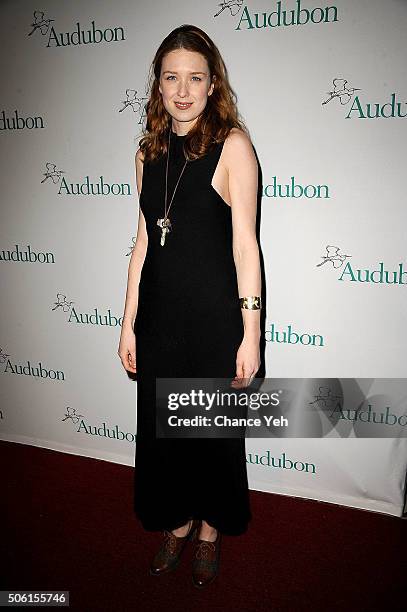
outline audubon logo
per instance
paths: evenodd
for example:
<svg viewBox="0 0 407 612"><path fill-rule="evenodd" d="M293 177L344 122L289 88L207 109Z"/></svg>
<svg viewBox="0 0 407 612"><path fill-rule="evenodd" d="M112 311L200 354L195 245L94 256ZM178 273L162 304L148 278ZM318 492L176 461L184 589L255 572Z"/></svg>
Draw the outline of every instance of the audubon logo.
<svg viewBox="0 0 407 612"><path fill-rule="evenodd" d="M387 435L383 428L387 427L387 433L393 436L395 432L390 431L392 427L401 428L398 433L399 436L405 436L407 431L407 417L403 399L401 403L402 413L395 414L396 410L388 405L383 406L390 398L385 394L381 395L376 393L362 400L354 396L345 398L342 393L338 393L330 387L322 385L313 393L314 400L307 403L308 407L312 409L314 416L319 412L324 415L340 432L343 425L349 424L357 437L370 437ZM379 404L378 408L374 408L373 403L369 402L375 402ZM347 438L349 431L348 427L344 431ZM356 408L349 407L355 402ZM376 425L380 426L379 430L375 429ZM401 402L397 401L399 407Z"/></svg>
<svg viewBox="0 0 407 612"><path fill-rule="evenodd" d="M384 284L407 285L407 270L405 270L403 262L399 263L397 270L387 270L383 261L375 265L374 269L368 268L361 269L361 268L352 267L351 263L346 260L352 257L351 255L340 253L340 247L330 245L326 245L326 254L321 257L322 261L315 266L320 267L327 264L329 268L340 269L338 280L355 282L379 284Z"/></svg>
<svg viewBox="0 0 407 612"><path fill-rule="evenodd" d="M130 239L132 240L132 245L128 247L129 249L129 250L126 254L126 256L131 256L132 253L134 249L136 242L136 236L134 236Z"/></svg>
<svg viewBox="0 0 407 612"><path fill-rule="evenodd" d="M47 180L51 180L54 184L56 184L61 181L62 174L65 172L62 170L58 170L55 164L53 163L47 162L46 165L46 172L43 173L44 179L40 182L44 184Z"/></svg>
<svg viewBox="0 0 407 612"><path fill-rule="evenodd" d="M55 19L46 19L43 11L34 11L34 20L31 24L31 31L27 34L30 36L38 31L46 40L46 47L61 47L103 43L120 42L125 40L124 27L119 27L99 29L96 25L94 20L91 21L91 26L84 30L78 21L72 30L67 32L59 32L55 30L53 23Z"/></svg>
<svg viewBox="0 0 407 612"><path fill-rule="evenodd" d="M24 117L19 114L17 108L14 112L14 116L7 116L5 110L2 111L0 118L0 131L21 130L26 129L30 130L35 129L41 129L45 128L43 116L39 116L31 117L32 116Z"/></svg>
<svg viewBox="0 0 407 612"><path fill-rule="evenodd" d="M384 425L406 427L407 425L407 414L396 415L389 411L392 409L387 405L384 412L374 410L372 404L368 404L367 410L364 410L360 407L356 409L345 409L339 406L335 407L332 414L331 413L330 418L334 412L336 418L341 420L353 422L370 423L378 425ZM404 431L401 435L405 435Z"/></svg>
<svg viewBox="0 0 407 612"><path fill-rule="evenodd" d="M100 313L96 306L91 313L85 312L81 312L73 306L74 301L67 301L66 295L57 292L57 301L53 303L52 311L61 310L65 313L68 313L68 323L71 323L87 325L93 325L109 327L122 326L122 317L118 317L114 316L109 308L104 314Z"/></svg>
<svg viewBox="0 0 407 612"><path fill-rule="evenodd" d="M344 79L338 78L333 78L333 87L331 91L327 92L329 97L321 103L324 105L330 102L335 98L339 101L341 105L345 105L349 103L353 96L355 91L360 91L360 89L347 86L348 81Z"/></svg>
<svg viewBox="0 0 407 612"><path fill-rule="evenodd" d="M407 427L407 415L404 407L404 414L395 414L390 411L395 409L387 405L384 410L376 410L371 403L365 403L373 400L365 398L361 404L358 400L358 408L345 407L345 403L348 404L349 400L345 402L343 395L334 393L330 387L324 386L319 386L317 391L314 395L314 401L308 403L323 413L338 426L345 420L353 424L360 423L367 423L375 425L396 426ZM377 395L372 397L381 403L383 400L387 400L386 396ZM354 430L358 436L362 433L361 427ZM369 438L373 432L372 428L366 431ZM405 432L401 431L401 435L405 436ZM380 408L385 408L381 405Z"/></svg>
<svg viewBox="0 0 407 612"><path fill-rule="evenodd" d="M329 187L325 184L319 184L315 185L311 184L305 185L300 184L295 178L295 176L291 176L290 182L283 184L277 176L272 176L272 183L266 185L263 189L263 197L278 198L288 198L329 199L330 197Z"/></svg>
<svg viewBox="0 0 407 612"><path fill-rule="evenodd" d="M2 348L0 348L0 364L4 365L0 371L7 374L29 376L34 378L56 380L65 380L65 373L61 370L56 370L46 367L40 362L37 364L33 365L29 359L24 364L20 363L11 363L10 354L4 353Z"/></svg>
<svg viewBox="0 0 407 612"><path fill-rule="evenodd" d="M301 333L293 330L293 325L288 325L286 329L277 329L274 323L272 323L269 329L265 331L265 341L268 342L294 344L298 344L306 346L325 346L323 336L319 334L307 333Z"/></svg>
<svg viewBox="0 0 407 612"><path fill-rule="evenodd" d="M9 262L32 263L51 264L55 263L55 255L51 252L34 251L29 244L25 249L16 243L14 250L0 250L0 261Z"/></svg>
<svg viewBox="0 0 407 612"><path fill-rule="evenodd" d="M75 427L76 432L79 433L113 439L119 442L124 441L134 443L136 442L136 434L131 432L123 432L121 428L117 424L109 426L103 421L101 425L94 425L87 422L82 414L78 414L75 408L72 408L68 406L65 413L64 417L62 418L62 422L71 422Z"/></svg>
<svg viewBox="0 0 407 612"><path fill-rule="evenodd" d="M219 8L218 12L213 17L218 17L223 11L227 11L230 16L235 16L239 13L241 9L243 4L243 0L224 0L218 4Z"/></svg>
<svg viewBox="0 0 407 612"><path fill-rule="evenodd" d="M342 106L347 105L347 112L345 119L354 118L360 119L397 118L403 118L407 117L407 100L399 101L396 93L392 93L389 100L382 102L367 102L358 94L354 94L361 89L348 86L348 80L340 78L333 78L333 89L327 93L329 97L322 102L322 105L326 105L333 100L337 100Z"/></svg>
<svg viewBox="0 0 407 612"><path fill-rule="evenodd" d="M327 263L331 263L333 268L341 268L346 259L352 256L340 253L340 247L335 246L331 245L326 245L326 255L322 256L322 262L316 265L319 267Z"/></svg>
<svg viewBox="0 0 407 612"><path fill-rule="evenodd" d="M11 355L4 352L3 353L3 348L0 347L0 364L6 363L8 357Z"/></svg>
<svg viewBox="0 0 407 612"><path fill-rule="evenodd" d="M145 97L137 97L137 90L130 89L126 89L126 100L122 100L122 108L119 109L119 112L123 112L127 108L131 108L136 115L138 119L138 124L142 124L146 116L146 104L149 98Z"/></svg>
<svg viewBox="0 0 407 612"><path fill-rule="evenodd" d="M315 407L321 410L325 410L330 409L336 410L337 407L342 408L344 400L343 395L333 394L332 389L329 387L321 385L319 386L317 391L314 395L314 400L308 404Z"/></svg>
<svg viewBox="0 0 407 612"><path fill-rule="evenodd" d="M42 173L44 177L40 183L44 183L47 181L51 182L55 185L59 183L58 195L68 195L87 196L91 195L96 196L131 196L131 188L129 183L107 183L102 174L96 181L92 181L88 175L84 177L81 183L74 183L70 182L62 175L66 172L57 168L56 164L48 161L45 165L46 170Z"/></svg>
<svg viewBox="0 0 407 612"><path fill-rule="evenodd" d="M279 457L273 457L268 449L264 454L260 455L252 452L248 453L246 459L247 463L265 467L297 471L315 474L316 472L316 468L315 464L298 460L290 459L284 451Z"/></svg>
<svg viewBox="0 0 407 612"><path fill-rule="evenodd" d="M76 408L66 407L66 411L63 420L62 418L63 423L65 421L71 422L76 425L83 417L83 415L77 413Z"/></svg>
<svg viewBox="0 0 407 612"><path fill-rule="evenodd" d="M305 7L301 4L301 0L296 0L295 4L295 8L287 8L286 4L281 1L276 2L274 11L269 12L255 13L251 12L247 6L242 9L242 0L235 0L233 1L224 1L218 4L219 9L213 17L217 17L223 13L227 14L234 17L240 13L236 30L247 29L245 30L294 26L301 26L310 23L316 24L334 22L338 21L338 10L336 6L314 7Z"/></svg>

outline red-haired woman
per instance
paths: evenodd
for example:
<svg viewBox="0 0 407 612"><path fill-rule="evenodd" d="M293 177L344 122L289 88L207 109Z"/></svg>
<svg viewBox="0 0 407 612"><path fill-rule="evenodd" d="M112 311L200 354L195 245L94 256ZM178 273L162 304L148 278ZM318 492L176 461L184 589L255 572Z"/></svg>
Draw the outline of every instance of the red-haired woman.
<svg viewBox="0 0 407 612"><path fill-rule="evenodd" d="M163 540L150 566L150 573L157 575L175 569L187 541L195 536L193 583L200 588L212 581L218 573L221 534L238 535L246 531L251 517L246 466L244 437L179 439L155 436L155 377L178 378L229 378L236 389L249 385L260 366L260 335L261 279L256 227L258 165L248 133L239 117L224 63L218 49L205 32L195 26L183 25L170 33L159 46L152 64L146 126L136 157L136 172L140 206L137 236L129 265L127 293L118 353L126 370L137 373L137 432L135 466L135 512L146 530L164 532Z"/></svg>

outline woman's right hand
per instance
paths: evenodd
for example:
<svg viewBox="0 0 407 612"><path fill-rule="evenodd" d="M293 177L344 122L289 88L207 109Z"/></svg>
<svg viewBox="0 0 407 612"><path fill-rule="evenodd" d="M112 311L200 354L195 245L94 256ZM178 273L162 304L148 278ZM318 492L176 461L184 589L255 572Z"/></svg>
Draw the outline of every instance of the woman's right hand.
<svg viewBox="0 0 407 612"><path fill-rule="evenodd" d="M127 328L122 328L119 346L118 350L118 354L121 360L123 367L128 371L132 373L137 373L136 364L136 360L135 356L136 352L136 339L134 331L129 327L125 327Z"/></svg>

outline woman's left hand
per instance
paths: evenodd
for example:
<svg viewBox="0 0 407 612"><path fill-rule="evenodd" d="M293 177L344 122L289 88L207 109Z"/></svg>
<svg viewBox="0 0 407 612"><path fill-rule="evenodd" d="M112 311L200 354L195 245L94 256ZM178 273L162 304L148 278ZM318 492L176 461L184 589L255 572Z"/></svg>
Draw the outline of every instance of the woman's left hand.
<svg viewBox="0 0 407 612"><path fill-rule="evenodd" d="M238 350L236 358L236 375L230 384L234 388L242 388L250 385L260 366L260 352L259 339L248 337L244 337L242 342Z"/></svg>

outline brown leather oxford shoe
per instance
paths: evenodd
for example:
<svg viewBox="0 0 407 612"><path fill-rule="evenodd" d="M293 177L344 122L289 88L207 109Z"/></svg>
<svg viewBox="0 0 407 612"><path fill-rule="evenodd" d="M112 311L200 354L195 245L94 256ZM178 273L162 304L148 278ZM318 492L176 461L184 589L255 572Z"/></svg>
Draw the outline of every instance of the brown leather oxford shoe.
<svg viewBox="0 0 407 612"><path fill-rule="evenodd" d="M197 539L193 564L192 578L194 586L199 588L203 588L214 580L218 573L219 569L220 546L221 540L221 533L218 531L216 540L213 542Z"/></svg>
<svg viewBox="0 0 407 612"><path fill-rule="evenodd" d="M164 530L164 539L158 551L151 562L150 569L150 574L155 575L161 575L174 569L178 566L180 559L182 553L188 540L193 539L200 524L199 520L193 519L188 532L186 536L182 537L175 536L171 531Z"/></svg>

